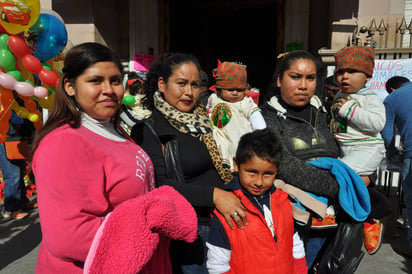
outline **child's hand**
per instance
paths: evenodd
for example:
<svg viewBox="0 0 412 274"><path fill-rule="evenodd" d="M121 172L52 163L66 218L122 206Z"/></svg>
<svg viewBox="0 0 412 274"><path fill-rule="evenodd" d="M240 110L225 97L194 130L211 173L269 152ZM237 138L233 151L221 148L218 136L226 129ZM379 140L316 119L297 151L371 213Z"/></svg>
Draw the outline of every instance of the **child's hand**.
<svg viewBox="0 0 412 274"><path fill-rule="evenodd" d="M335 103L335 108L339 111L346 102L350 100L350 98L348 97L344 98L340 98L338 99L336 105Z"/></svg>

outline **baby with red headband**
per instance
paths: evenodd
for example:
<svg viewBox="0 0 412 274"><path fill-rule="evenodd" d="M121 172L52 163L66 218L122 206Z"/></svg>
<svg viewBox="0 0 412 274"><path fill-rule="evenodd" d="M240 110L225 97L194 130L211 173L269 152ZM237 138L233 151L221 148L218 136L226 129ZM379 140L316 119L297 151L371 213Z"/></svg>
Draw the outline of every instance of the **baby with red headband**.
<svg viewBox="0 0 412 274"><path fill-rule="evenodd" d="M233 158L236 152L237 146L241 136L254 130L266 128L266 124L261 113L260 109L256 104L251 97L245 96L248 87L247 78L246 66L232 62L223 62L212 72L216 79L216 93L211 94L208 100L207 107L213 126L213 135L220 151L225 164L230 165L233 172Z"/></svg>

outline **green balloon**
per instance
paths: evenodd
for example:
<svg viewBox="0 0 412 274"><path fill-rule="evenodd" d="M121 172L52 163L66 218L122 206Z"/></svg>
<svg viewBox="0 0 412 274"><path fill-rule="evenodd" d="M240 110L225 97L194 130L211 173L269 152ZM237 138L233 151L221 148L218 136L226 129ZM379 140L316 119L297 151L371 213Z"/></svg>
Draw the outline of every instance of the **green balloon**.
<svg viewBox="0 0 412 274"><path fill-rule="evenodd" d="M0 50L7 49L8 49L8 40L9 36L7 34L4 34L0 35Z"/></svg>
<svg viewBox="0 0 412 274"><path fill-rule="evenodd" d="M8 40L9 36L5 34L1 34L3 35L0 35L0 67L4 69L5 71L14 70L15 68L15 61L14 57L12 53L8 47Z"/></svg>
<svg viewBox="0 0 412 274"><path fill-rule="evenodd" d="M22 74L21 75L20 71L16 70L11 70L7 71L7 73L8 74L14 77L17 81L21 82L24 81Z"/></svg>
<svg viewBox="0 0 412 274"><path fill-rule="evenodd" d="M53 70L52 66L48 63L47 62L43 62L42 65L43 68L49 70L49 71L53 71Z"/></svg>
<svg viewBox="0 0 412 274"><path fill-rule="evenodd" d="M14 70L15 68L15 60L13 54L9 51L11 50L0 50L0 65L5 71Z"/></svg>
<svg viewBox="0 0 412 274"><path fill-rule="evenodd" d="M124 96L122 102L122 104L129 106L134 105L136 101L135 97L129 94L128 94Z"/></svg>

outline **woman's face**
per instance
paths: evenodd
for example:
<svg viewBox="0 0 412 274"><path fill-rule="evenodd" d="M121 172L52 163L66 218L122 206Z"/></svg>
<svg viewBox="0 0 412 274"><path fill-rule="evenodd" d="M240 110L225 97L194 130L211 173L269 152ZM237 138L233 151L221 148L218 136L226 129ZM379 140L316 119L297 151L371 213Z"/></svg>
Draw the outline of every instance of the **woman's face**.
<svg viewBox="0 0 412 274"><path fill-rule="evenodd" d="M308 104L315 91L316 87L316 67L315 63L311 60L305 59L297 59L291 63L289 69L285 71L283 75L283 80L278 77L277 81L277 85L281 91L281 96L282 100L290 106L295 107L302 107Z"/></svg>
<svg viewBox="0 0 412 274"><path fill-rule="evenodd" d="M75 81L74 85L68 80L65 81L64 86L66 93L70 96L74 96L82 111L97 120L103 120L110 119L120 107L124 93L124 89L122 83L122 76L120 71L116 64L112 62L98 62L86 69Z"/></svg>
<svg viewBox="0 0 412 274"><path fill-rule="evenodd" d="M191 62L189 62L175 68L166 83L161 76L158 80L158 86L159 90L163 95L164 99L171 105L181 112L188 112L192 111L198 100L200 92L199 83L199 71L195 64Z"/></svg>

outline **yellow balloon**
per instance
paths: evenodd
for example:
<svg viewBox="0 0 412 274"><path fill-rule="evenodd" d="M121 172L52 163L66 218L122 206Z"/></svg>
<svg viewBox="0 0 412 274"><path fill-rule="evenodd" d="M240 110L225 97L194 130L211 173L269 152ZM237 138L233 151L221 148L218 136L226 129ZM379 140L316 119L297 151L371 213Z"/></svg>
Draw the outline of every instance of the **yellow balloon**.
<svg viewBox="0 0 412 274"><path fill-rule="evenodd" d="M53 106L55 94L54 91L52 94L45 98L33 98L41 107L46 109L50 111L52 111L51 110Z"/></svg>
<svg viewBox="0 0 412 274"><path fill-rule="evenodd" d="M30 113L26 108L19 105L18 104L16 101L14 101L11 106L11 108L19 117L28 119L32 122L34 123L38 121L39 121L39 115L34 113Z"/></svg>
<svg viewBox="0 0 412 274"><path fill-rule="evenodd" d="M28 119L29 120L34 123L38 122L39 120L39 115L31 113L27 115L29 116L27 117Z"/></svg>
<svg viewBox="0 0 412 274"><path fill-rule="evenodd" d="M36 22L40 14L40 0L0 0L0 24L8 34L17 34L23 32L33 26Z"/></svg>

